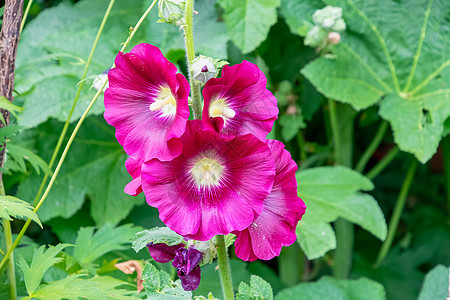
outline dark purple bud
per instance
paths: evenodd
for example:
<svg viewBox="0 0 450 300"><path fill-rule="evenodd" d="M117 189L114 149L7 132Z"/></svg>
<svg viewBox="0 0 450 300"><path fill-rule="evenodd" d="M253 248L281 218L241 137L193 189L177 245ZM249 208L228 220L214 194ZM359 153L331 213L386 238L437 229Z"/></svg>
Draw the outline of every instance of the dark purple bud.
<svg viewBox="0 0 450 300"><path fill-rule="evenodd" d="M161 243L153 244L152 242L147 245L149 252L151 256L156 262L165 263L172 261L174 259L176 251L181 248L184 248L184 244L181 243L173 246L169 246L163 243Z"/></svg>
<svg viewBox="0 0 450 300"><path fill-rule="evenodd" d="M177 273L181 281L183 289L187 291L191 291L196 289L200 282L200 268L198 265L202 259L203 253L196 249L191 246L189 249L181 248L175 251L175 257L172 265L177 269Z"/></svg>

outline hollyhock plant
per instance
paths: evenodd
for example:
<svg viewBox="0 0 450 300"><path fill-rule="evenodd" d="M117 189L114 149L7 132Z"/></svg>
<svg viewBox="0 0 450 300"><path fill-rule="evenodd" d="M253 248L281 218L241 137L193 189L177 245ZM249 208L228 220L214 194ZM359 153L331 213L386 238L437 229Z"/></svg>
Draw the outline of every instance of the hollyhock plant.
<svg viewBox="0 0 450 300"><path fill-rule="evenodd" d="M126 54L119 53L115 61L116 67L110 70L108 75L109 81L109 87L104 94L105 111L104 116L106 121L116 128L116 137L119 143L123 146L126 153L139 161L145 161L155 158L162 160L170 160L179 155L182 147L179 137L183 134L189 114L188 100L189 90L189 85L185 77L181 74L177 74L177 68L165 58L158 48L149 44L139 44L133 48L131 52Z"/></svg>
<svg viewBox="0 0 450 300"><path fill-rule="evenodd" d="M295 242L297 237L295 231L297 223L302 217L305 212L306 207L304 203L297 195L297 184L295 174L297 167L290 154L284 147L282 143L276 140L268 140L267 143L271 151L271 156L276 165L276 175L271 193L265 198L262 212L253 222L249 227L239 232L232 232L236 234L235 251L237 256L242 259L248 261L253 261L257 259L269 260L276 256L279 256L282 246L288 246Z"/></svg>
<svg viewBox="0 0 450 300"><path fill-rule="evenodd" d="M188 249L184 248L180 248L175 251L175 257L172 265L177 269L177 273L181 281L183 289L187 291L191 291L196 289L199 285L201 277L201 270L199 264L202 261L203 255L200 251L191 246Z"/></svg>
<svg viewBox="0 0 450 300"><path fill-rule="evenodd" d="M208 240L217 235L226 235L233 231L240 231L248 227L261 212L264 200L271 190L275 174L275 165L270 156L270 150L266 144L250 134L238 136L232 139L226 139L214 131L202 129L200 120L188 121L185 134L180 138L183 146L181 155L170 161L162 161L154 159L144 163L142 167L142 186L148 204L158 208L161 220L171 229L181 235L196 240Z"/></svg>
<svg viewBox="0 0 450 300"><path fill-rule="evenodd" d="M266 87L267 80L263 72L254 64L244 60L242 63L232 66L224 66L221 78L213 78L208 81L203 89L204 105L202 119L204 127L219 132L224 136L229 138L240 135L251 133L261 140L265 139L267 135L271 130L278 114L277 101L271 92Z"/></svg>

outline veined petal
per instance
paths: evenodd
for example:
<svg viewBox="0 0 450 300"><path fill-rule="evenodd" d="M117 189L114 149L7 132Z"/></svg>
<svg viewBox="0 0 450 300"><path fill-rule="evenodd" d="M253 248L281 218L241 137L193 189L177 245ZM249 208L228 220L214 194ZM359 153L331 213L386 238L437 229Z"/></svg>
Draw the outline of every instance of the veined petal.
<svg viewBox="0 0 450 300"><path fill-rule="evenodd" d="M202 118L203 126L209 129L214 130L229 138L239 135L251 133L263 141L267 135L271 130L274 122L277 118L278 112L277 103L276 99L271 92L267 90L266 85L267 81L265 76L261 70L254 64L244 60L242 63L232 66L224 66L222 73L222 77L210 79L206 84L203 90L204 102L204 106Z"/></svg>
<svg viewBox="0 0 450 300"><path fill-rule="evenodd" d="M148 204L158 208L161 220L170 228L181 235L195 240L208 240L217 234L225 235L233 231L246 229L259 214L262 210L262 203L271 190L275 173L275 165L270 156L270 151L267 145L250 134L236 137L230 140L222 137L216 132L208 130L202 130L200 120L188 121L185 134L180 138L183 144L182 153L171 161L162 161L154 159L144 163L142 170L142 185Z"/></svg>
<svg viewBox="0 0 450 300"><path fill-rule="evenodd" d="M268 140L267 144L271 150L271 156L274 160L276 165L276 174L273 187L271 192L264 201L263 209L261 213L248 228L239 232L233 232L237 236L235 244L236 255L241 259L251 261L258 259L269 260L276 256L279 256L282 246L288 246L295 242L296 238L295 228L298 222L302 217L305 212L306 207L304 203L297 195L297 184L295 176L297 166L291 158L289 152L284 149L284 145L280 142L275 140Z"/></svg>
<svg viewBox="0 0 450 300"><path fill-rule="evenodd" d="M130 157L125 161L125 166L128 172L132 177L132 181L126 185L124 191L128 194L134 196L136 196L142 192L141 177L141 170L142 162L140 162L131 157Z"/></svg>
<svg viewBox="0 0 450 300"><path fill-rule="evenodd" d="M181 143L178 138L184 133L186 122L189 116L188 98L189 90L189 84L183 75L176 74L177 68L166 59L158 48L149 44L139 44L133 48L131 52L126 54L119 53L115 60L116 68L111 69L108 75L109 81L109 87L105 92L105 119L108 123L116 128L116 137L118 141L124 148L126 153L140 161L145 161L155 158L162 160L170 160L177 156L181 153Z"/></svg>

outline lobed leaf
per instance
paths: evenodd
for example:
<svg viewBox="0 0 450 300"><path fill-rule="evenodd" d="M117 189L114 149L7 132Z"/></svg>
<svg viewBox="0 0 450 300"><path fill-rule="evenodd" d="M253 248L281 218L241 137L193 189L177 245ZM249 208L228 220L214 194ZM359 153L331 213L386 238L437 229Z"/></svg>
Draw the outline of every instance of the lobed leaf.
<svg viewBox="0 0 450 300"><path fill-rule="evenodd" d="M192 292L188 291L184 291L180 284L180 281L174 282L170 279L170 275L164 271L156 269L151 263L147 263L144 268L142 277L143 283L148 299L169 300L188 300L192 299Z"/></svg>
<svg viewBox="0 0 450 300"><path fill-rule="evenodd" d="M164 243L171 246L181 243L183 241L183 237L179 235L167 227L156 227L149 230L146 230L136 233L132 241L132 246L135 251L138 252L151 242L155 243Z"/></svg>
<svg viewBox="0 0 450 300"><path fill-rule="evenodd" d="M236 295L236 300L257 300L261 299L266 300L273 300L273 292L272 288L269 283L265 281L260 277L253 274L250 278L250 286L243 282L240 283L238 292Z"/></svg>
<svg viewBox="0 0 450 300"><path fill-rule="evenodd" d="M448 295L449 271L449 267L441 265L437 265L439 266L434 267L431 271L427 273L418 299L420 300L435 299L445 299Z"/></svg>

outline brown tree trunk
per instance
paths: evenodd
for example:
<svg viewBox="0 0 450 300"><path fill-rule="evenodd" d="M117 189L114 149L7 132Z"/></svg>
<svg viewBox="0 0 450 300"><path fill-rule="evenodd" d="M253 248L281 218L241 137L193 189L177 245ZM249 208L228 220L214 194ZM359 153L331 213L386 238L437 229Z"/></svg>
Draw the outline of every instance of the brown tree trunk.
<svg viewBox="0 0 450 300"><path fill-rule="evenodd" d="M14 77L15 63L17 51L17 46L19 38L19 34L23 13L23 6L24 0L6 0L4 10L3 21L0 36L0 97L6 97L9 101L13 101L12 95L14 87ZM10 112L6 110L0 109L0 112L3 116L7 124L3 124L0 120L0 129L9 123ZM5 154L6 144L3 144L0 153L0 166L3 168ZM2 173L0 170L0 182L2 182Z"/></svg>

